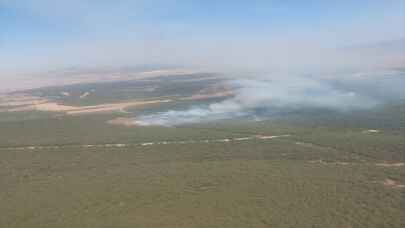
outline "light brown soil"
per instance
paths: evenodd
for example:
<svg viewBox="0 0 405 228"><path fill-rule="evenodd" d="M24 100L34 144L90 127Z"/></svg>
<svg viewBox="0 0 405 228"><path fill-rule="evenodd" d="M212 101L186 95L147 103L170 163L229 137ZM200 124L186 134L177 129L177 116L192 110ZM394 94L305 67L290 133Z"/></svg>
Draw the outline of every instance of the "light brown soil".
<svg viewBox="0 0 405 228"><path fill-rule="evenodd" d="M7 95L0 97L0 107L6 107L21 106L34 105L43 103L48 102L46 99L32 96L21 94L19 95Z"/></svg>
<svg viewBox="0 0 405 228"><path fill-rule="evenodd" d="M126 108L130 107L146 105L153 104L170 102L173 100L168 99L166 100L162 100L142 101L134 101L118 103L104 104L100 105L90 106L79 107L78 109L70 110L67 111L67 114L71 115L82 114L92 113L103 112L110 112L119 111L123 112Z"/></svg>
<svg viewBox="0 0 405 228"><path fill-rule="evenodd" d="M19 95L15 96L3 97L0 103L0 107L6 107L6 111L11 112L29 111L34 110L38 111L59 112L63 112L69 115L86 114L90 113L109 112L114 112L119 111L124 112L126 108L136 106L146 105L160 103L170 102L173 101L168 99L164 100L136 101L130 101L115 103L110 103L98 105L88 106L73 106L65 105L42 98L24 95Z"/></svg>
<svg viewBox="0 0 405 228"><path fill-rule="evenodd" d="M405 185L400 184L399 182L391 179L386 179L383 181L383 185L387 187L396 188L404 188L405 186Z"/></svg>
<svg viewBox="0 0 405 228"><path fill-rule="evenodd" d="M77 107L71 106L62 105L54 102L46 102L44 103L34 104L20 107L8 109L9 113L10 112L29 111L30 110L44 111L59 112L64 112L72 110L77 109Z"/></svg>
<svg viewBox="0 0 405 228"><path fill-rule="evenodd" d="M368 129L370 130L364 130L363 133L380 133L380 130L372 129Z"/></svg>
<svg viewBox="0 0 405 228"><path fill-rule="evenodd" d="M405 163L401 162L393 163L383 162L385 163L376 163L376 166L387 167L400 167L405 165Z"/></svg>
<svg viewBox="0 0 405 228"><path fill-rule="evenodd" d="M118 118L107 121L107 123L115 125L118 125L127 126L127 127L136 125L136 124L133 118L129 118L122 117Z"/></svg>

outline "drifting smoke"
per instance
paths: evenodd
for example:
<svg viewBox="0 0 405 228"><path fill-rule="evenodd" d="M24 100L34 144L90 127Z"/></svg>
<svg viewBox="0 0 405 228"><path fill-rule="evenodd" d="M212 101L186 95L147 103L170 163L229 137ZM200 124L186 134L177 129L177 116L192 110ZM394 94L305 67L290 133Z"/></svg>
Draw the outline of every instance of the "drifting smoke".
<svg viewBox="0 0 405 228"><path fill-rule="evenodd" d="M381 83L363 83L366 81L373 81L374 79L365 78L349 80L344 79L343 81L327 79L319 79L299 77L287 77L283 78L271 79L265 80L261 79L237 80L230 81L228 85L235 89L235 96L224 101L202 106L196 106L186 110L171 110L159 113L137 117L136 123L145 126L152 125L173 126L185 124L205 122L232 118L245 117L264 119L273 111L285 109L294 110L298 110L304 108L319 108L340 111L367 109L386 101L387 97L375 95L370 92L388 88L391 93L388 97L395 97L399 98L404 97L404 93L400 93L405 87L405 79L396 77L393 83L386 83L387 88L381 88ZM370 87L362 88L355 87L358 80L362 81L361 85L370 85Z"/></svg>

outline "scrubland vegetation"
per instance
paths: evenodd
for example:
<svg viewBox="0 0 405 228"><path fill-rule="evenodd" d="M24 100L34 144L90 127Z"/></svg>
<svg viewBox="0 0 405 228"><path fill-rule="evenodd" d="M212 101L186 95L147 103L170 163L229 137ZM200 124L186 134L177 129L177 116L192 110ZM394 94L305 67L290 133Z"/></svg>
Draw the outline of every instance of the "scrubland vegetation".
<svg viewBox="0 0 405 228"><path fill-rule="evenodd" d="M386 178L405 184L405 166L379 166L375 164L386 162L404 162L404 135L387 131L370 135L358 129L339 129L326 126L313 129L274 122L248 123L236 122L213 126L192 126L175 128L155 127L122 127L105 124L111 115L90 116L58 116L1 122L0 179L2 189L0 193L0 227L403 227L405 214L404 188L383 185ZM75 148L68 145L107 143L130 143L166 140L208 139L250 136L255 134L271 135L288 134L292 135L285 138L222 143L208 143L138 146L119 148ZM23 145L59 145L61 148L47 149L15 150L12 148Z"/></svg>
<svg viewBox="0 0 405 228"><path fill-rule="evenodd" d="M280 111L267 120L257 121L242 118L209 123L191 124L174 127L136 126L131 127L108 124L111 119L158 112L162 110L179 109L192 105L194 101L179 101L171 103L128 109L129 113L110 113L72 116L56 113L31 111L0 114L0 227L53 227L219 227L223 228L250 227L405 227L405 141L403 104L386 105L372 111L344 112L334 112L327 110ZM92 100L74 105L85 105L122 99L121 96ZM260 136L281 136L286 137L260 139ZM47 88L49 100L52 90ZM196 87L194 93L201 89Z"/></svg>

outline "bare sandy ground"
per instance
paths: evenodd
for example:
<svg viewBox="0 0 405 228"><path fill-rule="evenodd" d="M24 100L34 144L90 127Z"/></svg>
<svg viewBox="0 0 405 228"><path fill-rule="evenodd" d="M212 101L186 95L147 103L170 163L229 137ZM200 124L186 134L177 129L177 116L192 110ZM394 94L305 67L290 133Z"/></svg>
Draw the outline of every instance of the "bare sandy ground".
<svg viewBox="0 0 405 228"><path fill-rule="evenodd" d="M25 95L19 95L15 96L2 97L2 99L0 102L0 107L6 107L6 111L10 112L31 111L61 112L71 115L92 113L107 112L113 112L117 111L124 112L126 108L130 107L137 106L147 105L161 103L169 102L173 101L169 99L163 100L159 99L155 100L145 101L129 101L114 103L110 103L98 105L88 106L74 106L64 105L56 102L50 101L44 98L36 97Z"/></svg>
<svg viewBox="0 0 405 228"><path fill-rule="evenodd" d="M49 101L43 98L36 97L23 94L19 94L21 95L4 95L0 96L0 107L6 107L21 106L34 105L44 103Z"/></svg>
<svg viewBox="0 0 405 228"><path fill-rule="evenodd" d="M29 111L35 110L40 111L60 112L64 112L75 109L77 107L62 105L57 103L51 102L46 102L44 103L34 104L20 107L8 109L9 112Z"/></svg>
<svg viewBox="0 0 405 228"><path fill-rule="evenodd" d="M4 95L0 96L0 110L10 112L33 111L58 112L62 112L69 115L87 114L105 112L126 112L125 109L130 107L169 102L175 101L170 99L163 99L155 98L155 100L145 101L132 100L123 102L111 103L89 106L75 106L65 105L45 98L37 97L25 94L15 94L13 95ZM203 90L189 97L177 98L177 100L202 100L212 98L216 98L233 96L235 92L223 87L211 87ZM132 126L134 122L133 120L125 120L121 119L119 120L111 120L111 124L120 124L126 126ZM84 98L91 94L89 92L85 92L79 98ZM67 91L62 93L66 96L70 95ZM162 74L162 71L157 72Z"/></svg>
<svg viewBox="0 0 405 228"><path fill-rule="evenodd" d="M405 186L405 185L401 184L397 181L390 179L386 179L382 182L384 186L394 188L404 188Z"/></svg>
<svg viewBox="0 0 405 228"><path fill-rule="evenodd" d="M387 167L400 167L405 165L405 163L401 162L397 162L391 163L386 162L382 163L376 163L376 166Z"/></svg>
<svg viewBox="0 0 405 228"><path fill-rule="evenodd" d="M369 130L364 130L363 133L380 133L380 130L374 129L367 129Z"/></svg>
<svg viewBox="0 0 405 228"><path fill-rule="evenodd" d="M8 87L2 87L0 84L0 92L10 92L20 90L24 90L49 86L59 86L77 84L85 83L104 82L124 81L128 80L152 78L154 77L165 76L184 75L200 73L202 71L190 69L179 68L175 69L166 69L146 71L141 72L137 71L131 71L116 69L99 69L77 70L70 71L66 70L53 71L22 75L15 75L15 77L9 79L5 85Z"/></svg>
<svg viewBox="0 0 405 228"><path fill-rule="evenodd" d="M92 106L84 106L83 108L67 111L67 114L73 115L76 114L83 114L88 113L103 112L118 111L125 112L125 109L129 107L140 106L153 104L162 103L172 102L172 100L168 99L164 100L160 100L142 101L134 101L118 103L105 104Z"/></svg>
<svg viewBox="0 0 405 228"><path fill-rule="evenodd" d="M160 76L181 75L192 74L197 72L199 71L188 69L164 69L160 70L155 70L142 72L137 75L140 77L156 77Z"/></svg>
<svg viewBox="0 0 405 228"><path fill-rule="evenodd" d="M135 120L134 118L130 118L121 117L107 121L107 123L115 125L120 125L130 127L130 126L134 126L136 125Z"/></svg>

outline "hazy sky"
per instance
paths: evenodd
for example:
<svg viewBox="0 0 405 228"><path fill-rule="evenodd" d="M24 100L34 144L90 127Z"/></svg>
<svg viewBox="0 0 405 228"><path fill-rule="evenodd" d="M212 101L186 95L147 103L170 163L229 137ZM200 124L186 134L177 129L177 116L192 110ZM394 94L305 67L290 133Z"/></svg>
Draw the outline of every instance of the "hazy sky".
<svg viewBox="0 0 405 228"><path fill-rule="evenodd" d="M361 45L367 45L387 40L397 40L405 37L405 0L343 0L335 1L313 0L300 1L278 0L255 1L199 0L162 0L154 1L132 0L0 0L0 78L20 72L44 70L68 66L128 65L161 63L166 64L202 65L224 67L245 66L255 68L304 66L319 63L325 65L339 63L345 64L353 60L340 53L331 54L330 50ZM382 61L378 58L370 60L371 64ZM363 61L368 58L355 57Z"/></svg>

